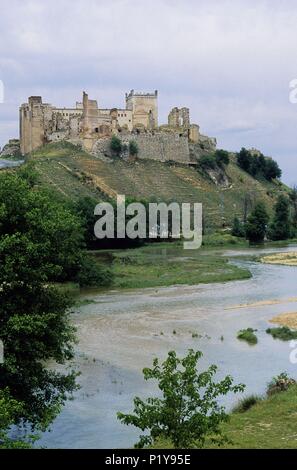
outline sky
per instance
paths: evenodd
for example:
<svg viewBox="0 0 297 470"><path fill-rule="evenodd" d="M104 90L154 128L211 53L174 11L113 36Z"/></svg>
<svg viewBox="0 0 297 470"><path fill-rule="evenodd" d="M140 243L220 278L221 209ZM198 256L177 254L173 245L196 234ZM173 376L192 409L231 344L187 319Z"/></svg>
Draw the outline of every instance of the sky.
<svg viewBox="0 0 297 470"><path fill-rule="evenodd" d="M123 107L125 92L132 90L148 92L159 89L159 123L166 123L168 113L173 106L190 107L191 122L199 124L202 133L217 138L218 147L237 152L242 146L259 148L263 153L276 159L283 170L283 180L290 185L297 183L297 104L289 101L290 82L297 78L297 2L293 0L118 0L53 0L49 1L31 0L0 0L1 21L0 26L0 79L4 85L4 99L0 106L0 147L19 134L18 107L31 95L41 95L44 101L59 106L72 106L80 99L84 89L92 99L97 99L100 107Z"/></svg>

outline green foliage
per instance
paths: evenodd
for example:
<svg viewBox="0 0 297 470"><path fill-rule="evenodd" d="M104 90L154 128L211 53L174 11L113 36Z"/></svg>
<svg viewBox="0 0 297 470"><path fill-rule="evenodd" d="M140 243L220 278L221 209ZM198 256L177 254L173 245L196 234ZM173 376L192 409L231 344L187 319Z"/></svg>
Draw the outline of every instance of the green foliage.
<svg viewBox="0 0 297 470"><path fill-rule="evenodd" d="M286 391L291 387L295 385L296 385L296 381L294 379L290 378L286 372L282 372L282 373L272 379L267 386L267 388L266 392L268 396L274 395L278 393Z"/></svg>
<svg viewBox="0 0 297 470"><path fill-rule="evenodd" d="M206 169L215 169L216 165L216 161L213 155L202 155L198 162L201 168Z"/></svg>
<svg viewBox="0 0 297 470"><path fill-rule="evenodd" d="M269 218L264 202L258 202L248 218L246 226L246 236L249 241L255 243L259 243L263 242L266 235Z"/></svg>
<svg viewBox="0 0 297 470"><path fill-rule="evenodd" d="M246 234L244 224L239 221L238 217L234 217L232 229L232 236L238 237L240 238L244 238Z"/></svg>
<svg viewBox="0 0 297 470"><path fill-rule="evenodd" d="M31 187L26 180L14 174L2 174L0 178L0 230L0 236L7 236L5 243L20 240L21 244L27 241L35 252L36 260L31 259L30 267L34 261L47 270L47 281L61 281L74 279L79 268L82 255L83 239L83 232L79 218L73 214L57 201L50 199L49 195L40 190Z"/></svg>
<svg viewBox="0 0 297 470"><path fill-rule="evenodd" d="M145 401L135 396L134 403L134 414L128 414L118 413L118 417L124 424L133 425L144 431L148 431L149 435L143 435L136 446L141 448L151 444L159 438L169 439L173 444L175 448L181 448L202 447L207 436L211 436L213 440L223 441L224 437L221 432L220 426L222 422L227 421L228 417L223 406L218 405L217 398L230 392L243 392L244 384L233 385L233 380L229 375L219 382L213 380L218 368L213 364L204 372L198 373L197 364L202 355L200 351L194 352L191 348L183 359L178 358L174 351L169 352L166 360L160 365L158 359L154 359L152 368L144 368L143 372L145 380L156 379L163 398L149 398Z"/></svg>
<svg viewBox="0 0 297 470"><path fill-rule="evenodd" d="M7 388L3 389L0 389L0 449L18 449L31 448L33 443L38 437L35 435L28 435L24 432L22 438L12 438L10 434L10 427L18 422L23 412L23 404L12 398Z"/></svg>
<svg viewBox="0 0 297 470"><path fill-rule="evenodd" d="M275 339L279 339L283 341L288 341L293 339L297 339L297 331L295 330L291 330L288 326L285 326L281 327L267 328L266 333L271 335Z"/></svg>
<svg viewBox="0 0 297 470"><path fill-rule="evenodd" d="M264 178L269 181L276 178L280 178L282 173L276 161L271 158L264 157L264 154L256 155L252 154L251 152L244 148L242 148L237 154L237 162L239 167L254 177Z"/></svg>
<svg viewBox="0 0 297 470"><path fill-rule="evenodd" d="M228 165L230 161L230 159L228 151L221 149L217 149L215 152L215 159L218 166Z"/></svg>
<svg viewBox="0 0 297 470"><path fill-rule="evenodd" d="M97 240L94 233L94 226L96 221L96 217L94 215L94 211L95 207L99 202L94 198L86 196L87 197L80 197L73 203L71 207L75 214L77 214L80 219L80 221L84 230L84 238L87 249L92 249L97 244Z"/></svg>
<svg viewBox="0 0 297 470"><path fill-rule="evenodd" d="M262 398L256 395L251 395L241 399L233 408L232 411L234 413L244 413L250 409L262 400Z"/></svg>
<svg viewBox="0 0 297 470"><path fill-rule="evenodd" d="M113 276L111 270L97 263L90 257L87 256L82 259L80 266L77 276L77 281L81 287L95 287L106 286L112 283Z"/></svg>
<svg viewBox="0 0 297 470"><path fill-rule="evenodd" d="M110 144L110 148L113 154L117 156L121 156L120 155L122 151L122 143L120 139L120 138L115 135L114 134L111 138Z"/></svg>
<svg viewBox="0 0 297 470"><path fill-rule="evenodd" d="M274 217L269 230L269 238L272 240L285 240L291 237L291 232L290 207L289 199L285 196L281 194L278 198L274 208L275 212Z"/></svg>
<svg viewBox="0 0 297 470"><path fill-rule="evenodd" d="M139 151L138 145L136 141L135 140L131 140L130 142L129 140L129 154L132 156L137 156Z"/></svg>
<svg viewBox="0 0 297 470"><path fill-rule="evenodd" d="M296 236L297 232L297 186L293 186L289 194L290 199L292 207L292 223L293 235Z"/></svg>
<svg viewBox="0 0 297 470"><path fill-rule="evenodd" d="M251 345L257 344L258 340L257 341L257 337L254 333L258 330L255 330L251 328L246 328L248 329L243 329L238 332L237 337L240 341L241 340L245 341Z"/></svg>
<svg viewBox="0 0 297 470"><path fill-rule="evenodd" d="M26 164L21 166L17 169L17 172L18 176L25 180L30 187L32 187L36 185L38 178L38 174L34 168L33 164L30 162Z"/></svg>
<svg viewBox="0 0 297 470"><path fill-rule="evenodd" d="M83 254L81 250L82 242L82 233L79 220L69 211L36 188L31 188L27 181L16 174L5 173L0 176L0 338L3 342L5 351L5 363L0 365L0 390L8 389L12 398L23 404L21 418L37 426L46 427L56 415L68 396L76 389L75 380L76 375L72 370L64 374L46 368L45 364L50 360L62 364L73 357L74 330L69 321L67 310L71 304L70 297L51 285L52 281L73 279L79 271Z"/></svg>

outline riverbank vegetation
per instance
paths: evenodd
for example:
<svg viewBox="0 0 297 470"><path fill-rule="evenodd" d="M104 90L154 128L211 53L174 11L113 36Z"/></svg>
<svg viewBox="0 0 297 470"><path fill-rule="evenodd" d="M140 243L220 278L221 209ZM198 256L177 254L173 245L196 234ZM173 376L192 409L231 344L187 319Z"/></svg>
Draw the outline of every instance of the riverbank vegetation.
<svg viewBox="0 0 297 470"><path fill-rule="evenodd" d="M253 345L257 344L258 340L256 335L255 334L255 333L257 330L250 328L246 328L248 329L243 329L238 332L237 337L239 340L246 341L248 344Z"/></svg>
<svg viewBox="0 0 297 470"><path fill-rule="evenodd" d="M249 396L239 400L238 404L228 416L229 419L221 425L221 431L225 438L225 442L220 444L213 442L210 438L205 441L204 448L219 449L296 449L296 419L294 411L297 406L297 386L295 380L291 379L284 372L271 380L267 387L266 393L262 396ZM155 441L152 447L156 449L169 448L173 447L169 439L162 437Z"/></svg>
<svg viewBox="0 0 297 470"><path fill-rule="evenodd" d="M4 413L5 419L0 420L0 433L8 446L10 440L8 430L11 425L26 424L24 429L45 430L59 412L65 402L77 388L76 380L77 372L71 368L62 372L46 367L47 363L65 364L73 358L73 348L75 341L75 330L69 320L69 309L73 302L69 295L57 287L57 283L77 282L82 285L103 284L110 280L107 268L93 263L84 250L83 232L79 218L35 184L34 173L24 170L20 172L4 172L0 176L0 339L3 345L5 361L0 364L0 414ZM11 446L29 446L30 437L24 435L19 443L11 439Z"/></svg>
<svg viewBox="0 0 297 470"><path fill-rule="evenodd" d="M288 341L293 339L297 339L297 331L295 330L291 330L289 327L285 326L281 326L283 327L267 328L266 333L271 335L274 339L279 339L283 341Z"/></svg>
<svg viewBox="0 0 297 470"><path fill-rule="evenodd" d="M132 250L127 250L120 252L113 252L113 260L112 265L114 277L112 286L118 288L139 288L163 286L182 284L192 285L201 283L222 282L234 280L247 279L251 277L250 271L233 264L229 263L227 259L215 253L208 253L206 256L203 250L197 250L189 251L186 257L183 251L173 247L162 248L162 244L156 247L150 246Z"/></svg>
<svg viewBox="0 0 297 470"><path fill-rule="evenodd" d="M143 369L144 380L152 379L157 381L161 397L151 397L144 401L135 396L133 414L118 413L118 418L123 424L136 426L147 433L141 436L135 447L141 448L151 445L158 439L166 439L171 442L174 448L180 449L196 447L202 447L209 436L216 442L222 443L226 440L221 428L221 424L227 421L228 417L224 406L219 405L218 398L231 393L242 393L245 387L243 384L234 385L232 376L227 376L220 381L216 382L215 377L218 368L213 364L206 370L202 372L197 371L198 360L203 356L201 352L190 349L184 358L178 358L175 351L170 351L165 361L161 365L156 357L153 361L153 367Z"/></svg>

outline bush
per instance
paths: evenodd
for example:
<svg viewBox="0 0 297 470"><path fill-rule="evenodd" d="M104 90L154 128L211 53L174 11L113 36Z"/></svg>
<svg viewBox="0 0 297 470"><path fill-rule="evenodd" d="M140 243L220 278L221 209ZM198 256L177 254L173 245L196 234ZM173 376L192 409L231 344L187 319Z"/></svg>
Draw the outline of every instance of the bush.
<svg viewBox="0 0 297 470"><path fill-rule="evenodd" d="M248 329L243 329L238 332L237 337L240 341L241 340L245 341L251 345L257 344L258 340L257 341L257 337L254 333L254 332L258 331L251 328L246 328Z"/></svg>
<svg viewBox="0 0 297 470"><path fill-rule="evenodd" d="M117 155L115 156L120 156L120 155L122 151L122 143L118 136L113 135L111 138L110 144L110 148L113 154Z"/></svg>
<svg viewBox="0 0 297 470"><path fill-rule="evenodd" d="M217 367L212 365L205 371L198 373L197 364L203 353L189 350L187 357L179 359L174 351L169 352L166 360L160 365L158 359L154 359L152 369L145 368L143 372L145 380L151 379L157 380L161 395L143 401L138 397L134 397L134 414L128 414L118 413L118 419L125 424L135 426L149 433L141 436L140 440L136 446L141 448L148 445L152 445L156 439L163 438L170 440L175 448L186 449L194 446L202 447L207 436L211 436L214 441L217 435L217 441L222 442L223 438L220 424L228 420L228 416L223 406L219 405L217 398L230 392L236 393L244 391L244 384L233 385L233 380L229 375L219 382L214 382L214 376L217 371Z"/></svg>
<svg viewBox="0 0 297 470"><path fill-rule="evenodd" d="M77 275L77 281L81 287L98 287L105 286L109 285L112 281L112 274L111 270L98 264L90 257L84 257L81 263L80 269Z"/></svg>
<svg viewBox="0 0 297 470"><path fill-rule="evenodd" d="M203 155L199 160L198 162L201 168L206 169L215 169L216 165L216 161L213 155Z"/></svg>
<svg viewBox="0 0 297 470"><path fill-rule="evenodd" d="M129 154L132 156L137 156L139 151L137 142L135 140L131 140L130 142L129 140Z"/></svg>
<svg viewBox="0 0 297 470"><path fill-rule="evenodd" d="M274 339L279 339L283 341L288 341L293 339L297 339L297 332L296 330L292 330L286 326L282 326L284 327L267 328L266 333L272 335Z"/></svg>
<svg viewBox="0 0 297 470"><path fill-rule="evenodd" d="M280 392L288 390L288 388L294 385L296 385L296 381L294 379L290 378L286 372L282 372L282 373L272 379L270 383L267 385L267 389L266 392L268 396L270 396Z"/></svg>
<svg viewBox="0 0 297 470"><path fill-rule="evenodd" d="M247 411L262 400L262 398L256 395L251 395L241 399L234 407L232 410L233 413L243 413Z"/></svg>
<svg viewBox="0 0 297 470"><path fill-rule="evenodd" d="M271 158L266 157L265 158L263 154L257 155L252 154L251 152L244 148L242 148L237 154L237 162L239 167L254 177L261 177L267 179L269 182L273 179L281 177L282 172L278 165L276 161Z"/></svg>
<svg viewBox="0 0 297 470"><path fill-rule="evenodd" d="M232 232L231 231L232 236L243 238L244 238L246 234L244 224L239 221L238 217L235 217L233 221Z"/></svg>
<svg viewBox="0 0 297 470"><path fill-rule="evenodd" d="M217 149L215 152L215 159L218 166L228 165L230 161L229 154L228 152L222 149Z"/></svg>

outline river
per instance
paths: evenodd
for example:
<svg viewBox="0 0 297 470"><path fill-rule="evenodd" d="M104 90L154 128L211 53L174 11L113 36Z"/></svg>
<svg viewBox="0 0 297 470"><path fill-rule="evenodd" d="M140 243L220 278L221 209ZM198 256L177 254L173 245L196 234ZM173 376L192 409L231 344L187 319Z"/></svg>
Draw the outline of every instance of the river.
<svg viewBox="0 0 297 470"><path fill-rule="evenodd" d="M10 160L0 159L0 170L5 168L9 168L19 166L24 163L24 160Z"/></svg>
<svg viewBox="0 0 297 470"><path fill-rule="evenodd" d="M93 303L77 308L71 317L78 330L79 343L77 347L75 365L82 372L79 380L81 387L74 400L68 402L53 424L50 432L45 433L37 444L51 448L130 448L137 440L140 431L121 424L116 418L116 411L128 412L132 410L132 400L135 395L145 397L156 393L155 384L142 380L141 368L151 365L153 357L164 358L169 350L175 350L182 355L190 348L203 351L202 369L213 363L219 366L218 379L230 373L237 382L246 384L245 395L263 393L269 380L284 370L293 376L297 377L297 365L291 364L289 358L291 349L289 343L275 340L264 331L273 324L268 321L274 316L281 313L297 311L297 267L293 267L262 264L238 258L238 255L296 250L295 246L282 249L248 250L237 250L223 252L234 262L251 270L253 277L249 280L193 286L177 286L125 291L113 291L92 294ZM257 328L258 345L251 346L236 339L237 330L248 327ZM228 409L238 400L238 396L231 395L224 402ZM203 337L193 338L192 333L197 333ZM83 297L90 298L90 292Z"/></svg>

